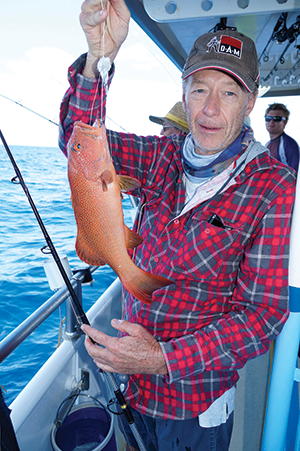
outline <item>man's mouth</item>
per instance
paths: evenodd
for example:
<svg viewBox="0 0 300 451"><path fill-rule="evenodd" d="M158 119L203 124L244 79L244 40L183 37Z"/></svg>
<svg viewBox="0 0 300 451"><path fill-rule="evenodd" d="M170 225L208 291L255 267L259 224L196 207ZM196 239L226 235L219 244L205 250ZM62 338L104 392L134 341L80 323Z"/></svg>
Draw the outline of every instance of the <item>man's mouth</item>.
<svg viewBox="0 0 300 451"><path fill-rule="evenodd" d="M203 124L199 124L200 129L204 129L202 130L210 132L217 131L221 130L220 129L220 127L212 126L211 125L209 126Z"/></svg>

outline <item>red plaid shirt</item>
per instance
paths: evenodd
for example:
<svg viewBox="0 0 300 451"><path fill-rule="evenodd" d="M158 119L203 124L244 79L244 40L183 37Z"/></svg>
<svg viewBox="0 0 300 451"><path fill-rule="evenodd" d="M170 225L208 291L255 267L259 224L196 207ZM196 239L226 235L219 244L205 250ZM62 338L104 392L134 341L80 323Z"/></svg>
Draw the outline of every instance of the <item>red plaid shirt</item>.
<svg viewBox="0 0 300 451"><path fill-rule="evenodd" d="M108 131L108 138L117 171L139 179L141 183L140 198L144 205L140 233L144 239L135 256L136 263L145 270L162 275L174 281L170 286L157 290L151 306L142 304L130 295L126 298L125 319L143 325L160 342L168 368L168 375L133 375L130 379L127 395L131 405L143 413L157 418L184 419L194 417L205 411L211 403L237 382L239 369L250 359L266 352L272 340L279 334L288 315L288 269L290 218L295 192L295 175L293 171L263 152L250 161L227 189L179 216L185 202L185 192L180 152L184 136L166 137L144 137ZM96 81L85 79L80 73L84 64L83 56L70 69L70 87L63 100L61 112L60 145L64 152L75 120L93 123L94 118L90 119L90 107L96 93L96 106L101 105ZM225 228L214 226L208 221L214 213L222 219Z"/></svg>

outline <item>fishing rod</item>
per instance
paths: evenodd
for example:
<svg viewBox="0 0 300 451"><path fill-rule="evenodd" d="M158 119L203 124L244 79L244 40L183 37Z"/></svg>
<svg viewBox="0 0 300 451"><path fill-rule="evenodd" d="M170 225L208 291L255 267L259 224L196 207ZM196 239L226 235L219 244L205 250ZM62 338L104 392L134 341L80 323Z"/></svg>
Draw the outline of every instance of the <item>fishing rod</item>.
<svg viewBox="0 0 300 451"><path fill-rule="evenodd" d="M278 42L282 42L281 38L280 37L283 33L285 34L287 30L286 23L286 21L288 13L286 12L282 13L277 22L268 41L259 58L258 62L260 63L262 56L264 61L264 62L268 62L269 58L268 54L267 53L267 49L271 42L276 40L277 38Z"/></svg>
<svg viewBox="0 0 300 451"><path fill-rule="evenodd" d="M52 255L57 266L68 289L76 309L76 318L79 324L88 324L87 317L83 311L79 301L67 275L60 258L48 233L41 218L33 200L23 178L20 170L12 154L1 130L0 131L0 137L12 164L16 174L17 175L10 180L14 183L20 184L28 200L34 214L36 218Z"/></svg>
<svg viewBox="0 0 300 451"><path fill-rule="evenodd" d="M299 65L300 61L300 58L298 58L298 59L294 65L290 70L284 77L280 78L279 77L279 81L281 81L288 78L291 73L292 75L292 72L296 70L296 69ZM294 46L298 48L298 52L300 46Z"/></svg>
<svg viewBox="0 0 300 451"><path fill-rule="evenodd" d="M289 29L284 32L280 39L280 42L283 42L288 39L289 42L287 44L285 48L278 59L276 63L272 69L267 76L262 79L263 81L267 81L274 73L276 71L279 64L284 64L285 60L284 56L287 51L292 43L296 40L300 33L300 16L298 15L296 19L296 21Z"/></svg>
<svg viewBox="0 0 300 451"><path fill-rule="evenodd" d="M59 124L46 117L35 111L27 107L19 102L12 99L0 93L0 96L11 102L16 104L21 107L38 116L57 126L59 126ZM118 127L126 133L127 133L127 130L123 127L117 123L112 119L108 116L106 117Z"/></svg>
<svg viewBox="0 0 300 451"><path fill-rule="evenodd" d="M69 291L73 305L77 323L77 331L83 333L80 327L83 324L91 325L90 324L87 317L79 301L54 245L41 218L18 166L7 143L0 128L0 137L14 169L16 174L11 180L13 183L20 184L28 200L34 214L37 220L44 237L61 275ZM101 372L105 375L110 386L121 409L121 412L125 417L136 441L139 447L140 451L147 451L140 435L136 427L132 414L123 394L115 379L113 374L107 371L99 370ZM122 375L124 383L128 380L128 375ZM97 344L94 340L89 337L94 344Z"/></svg>
<svg viewBox="0 0 300 451"><path fill-rule="evenodd" d="M52 123L57 126L59 125L59 124L40 114L29 108L25 106L19 102L14 100L7 97L2 94L0 94L0 96L18 105L38 116Z"/></svg>

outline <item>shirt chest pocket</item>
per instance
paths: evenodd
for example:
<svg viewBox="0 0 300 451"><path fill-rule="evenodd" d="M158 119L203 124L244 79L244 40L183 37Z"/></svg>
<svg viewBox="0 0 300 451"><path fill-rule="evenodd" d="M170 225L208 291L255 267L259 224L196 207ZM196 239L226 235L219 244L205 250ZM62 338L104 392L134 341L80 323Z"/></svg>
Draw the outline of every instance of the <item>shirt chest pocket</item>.
<svg viewBox="0 0 300 451"><path fill-rule="evenodd" d="M172 260L172 267L175 272L179 274L179 279L191 278L192 280L203 279L207 280L219 276L223 267L227 274L236 271L242 257L241 247L239 247L241 231L239 226L233 224L220 227L210 223L209 219L212 215L201 215L201 220L196 213L189 221L183 232L179 234L177 251Z"/></svg>
<svg viewBox="0 0 300 451"><path fill-rule="evenodd" d="M164 200L166 196L163 192L157 190L153 191L149 188L145 192L142 199L142 208L140 214L139 222L141 223L140 233L146 238L150 233L152 235L152 239L157 239L157 236L164 226L168 217L164 214L166 209L168 209L168 205Z"/></svg>

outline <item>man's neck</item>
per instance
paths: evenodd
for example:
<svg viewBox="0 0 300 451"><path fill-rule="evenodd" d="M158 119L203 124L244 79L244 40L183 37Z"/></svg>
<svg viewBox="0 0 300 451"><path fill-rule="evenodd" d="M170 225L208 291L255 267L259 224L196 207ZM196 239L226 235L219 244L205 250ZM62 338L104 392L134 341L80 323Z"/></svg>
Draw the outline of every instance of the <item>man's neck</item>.
<svg viewBox="0 0 300 451"><path fill-rule="evenodd" d="M283 134L283 132L275 134L273 134L269 133L270 140L273 140L277 138Z"/></svg>

